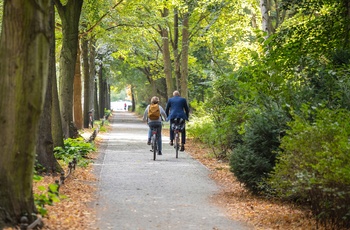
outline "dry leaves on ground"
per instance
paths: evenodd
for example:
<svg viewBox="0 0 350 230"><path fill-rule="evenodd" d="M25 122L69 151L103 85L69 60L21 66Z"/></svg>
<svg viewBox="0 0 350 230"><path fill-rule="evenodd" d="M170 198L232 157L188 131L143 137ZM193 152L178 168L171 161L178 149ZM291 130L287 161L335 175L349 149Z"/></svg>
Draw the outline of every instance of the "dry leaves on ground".
<svg viewBox="0 0 350 230"><path fill-rule="evenodd" d="M220 192L214 196L213 201L217 204L225 209L230 217L235 220L239 220L255 227L253 229L278 229L301 230L309 230L316 229L316 222L310 216L308 212L290 204L286 204L276 201L254 196L247 191L237 180L234 175L230 172L228 162L223 162L209 156L211 151L202 145L191 140L188 140L186 146L186 150L193 158L198 160L212 172L211 177L220 187ZM319 227L318 229L323 229Z"/></svg>

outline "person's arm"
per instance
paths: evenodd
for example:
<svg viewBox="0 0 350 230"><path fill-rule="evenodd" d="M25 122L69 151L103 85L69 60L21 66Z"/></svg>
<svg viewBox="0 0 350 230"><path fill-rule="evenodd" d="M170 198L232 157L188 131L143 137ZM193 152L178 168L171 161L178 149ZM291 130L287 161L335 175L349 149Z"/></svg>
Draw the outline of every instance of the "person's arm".
<svg viewBox="0 0 350 230"><path fill-rule="evenodd" d="M186 98L185 101L185 106L184 107L187 119L188 121L189 119L189 109L188 104Z"/></svg>
<svg viewBox="0 0 350 230"><path fill-rule="evenodd" d="M170 99L169 99L167 104L166 107L165 112L167 116L169 116L170 104Z"/></svg>
<svg viewBox="0 0 350 230"><path fill-rule="evenodd" d="M150 105L148 105L145 110L144 113L143 117L143 121L147 121L148 116L148 112L149 108Z"/></svg>
<svg viewBox="0 0 350 230"><path fill-rule="evenodd" d="M160 106L159 105L161 114L166 122L167 119L167 115L164 109Z"/></svg>

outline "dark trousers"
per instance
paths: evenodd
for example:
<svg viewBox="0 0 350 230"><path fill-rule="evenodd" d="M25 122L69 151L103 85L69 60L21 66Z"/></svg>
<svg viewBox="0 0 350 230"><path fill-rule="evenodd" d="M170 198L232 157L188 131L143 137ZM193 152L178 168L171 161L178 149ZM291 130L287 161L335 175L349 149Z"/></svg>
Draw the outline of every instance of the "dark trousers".
<svg viewBox="0 0 350 230"><path fill-rule="evenodd" d="M181 144L185 144L186 142L186 134L185 125L181 133ZM170 120L170 139L171 141L174 140L175 136L174 131L172 128L172 126L173 120Z"/></svg>

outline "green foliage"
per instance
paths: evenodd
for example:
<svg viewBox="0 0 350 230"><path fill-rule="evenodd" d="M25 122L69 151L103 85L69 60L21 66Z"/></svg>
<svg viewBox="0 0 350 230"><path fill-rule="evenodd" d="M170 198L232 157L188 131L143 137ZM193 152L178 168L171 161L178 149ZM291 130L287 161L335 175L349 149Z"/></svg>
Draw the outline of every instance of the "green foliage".
<svg viewBox="0 0 350 230"><path fill-rule="evenodd" d="M37 210L40 215L45 216L47 213L46 205L53 205L54 202L58 202L60 201L60 197L58 192L58 188L59 188L58 184L50 184L47 188L43 186L39 186L38 188L41 193L39 194L34 194L34 202L36 206Z"/></svg>
<svg viewBox="0 0 350 230"><path fill-rule="evenodd" d="M284 198L297 198L309 202L311 210L321 223L325 224L332 224L331 228L350 228L350 160L349 156L350 148L349 140L350 132L350 112L345 110L331 110L322 108L313 110L305 110L303 115L294 115L294 121L289 123L291 129L287 133L281 142L281 148L284 150L279 152L278 162L268 182L276 191L278 195ZM310 115L316 116L314 120L310 120Z"/></svg>
<svg viewBox="0 0 350 230"><path fill-rule="evenodd" d="M92 143L86 142L85 142L83 138L77 138L75 139L69 138L64 141L64 148L60 147L56 147L54 150L54 154L56 158L56 159L61 160L66 163L70 162L72 161L75 156L76 158L79 166L87 166L89 162L87 159L88 152L95 151L95 148Z"/></svg>
<svg viewBox="0 0 350 230"><path fill-rule="evenodd" d="M263 181L273 169L275 165L276 153L279 149L280 141L281 137L284 135L286 127L287 119L283 112L277 108L273 110L261 111L258 110L253 112L245 125L245 132L242 138L242 143L238 144L231 155L230 162L231 171L233 172L239 181L245 185L250 190L255 193L268 189L265 184L262 183Z"/></svg>

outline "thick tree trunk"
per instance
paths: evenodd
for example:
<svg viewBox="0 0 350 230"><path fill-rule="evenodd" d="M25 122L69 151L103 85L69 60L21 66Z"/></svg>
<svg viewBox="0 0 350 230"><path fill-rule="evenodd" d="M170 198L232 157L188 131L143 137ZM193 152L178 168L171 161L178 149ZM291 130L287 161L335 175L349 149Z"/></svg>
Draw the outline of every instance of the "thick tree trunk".
<svg viewBox="0 0 350 230"><path fill-rule="evenodd" d="M63 36L62 41L62 47L60 57L60 91L59 89L60 106L62 118L62 123L63 133L65 138L73 138L78 136L78 133L73 121L73 89L75 70L75 66L77 57L78 41L78 28L81 11L83 0L68 0L67 4L63 6L60 0L55 0L56 6L62 22L62 32Z"/></svg>
<svg viewBox="0 0 350 230"><path fill-rule="evenodd" d="M62 169L55 157L53 151L54 146L53 145L52 130L51 126L52 122L52 109L53 95L52 91L53 83L52 85L53 80L56 80L55 73L56 68L55 67L56 63L55 58L55 36L54 17L55 11L53 1L50 0L51 4L50 9L50 43L49 66L49 72L44 108L40 118L37 145L37 162L45 172L55 172L62 171Z"/></svg>
<svg viewBox="0 0 350 230"><path fill-rule="evenodd" d="M173 88L172 71L171 66L170 47L168 31L168 29L163 27L161 29L161 33L163 45L162 53L163 53L164 68L164 72L166 80L167 94L168 98L172 96ZM169 14L169 10L165 8L163 10L162 17L164 18L168 17Z"/></svg>
<svg viewBox="0 0 350 230"><path fill-rule="evenodd" d="M29 221L33 220L32 213L36 212L33 198L32 185L35 156L35 149L38 130L38 124L42 110L48 74L49 46L49 0L36 2L25 0L5 0L0 45L0 122L1 126L0 153L0 230L5 226L15 226L19 221L22 214L28 214Z"/></svg>
<svg viewBox="0 0 350 230"><path fill-rule="evenodd" d="M75 69L74 82L73 98L74 104L74 123L77 129L82 129L83 127L82 105L82 87L81 74L80 55L80 50L78 45L78 47L77 56Z"/></svg>
<svg viewBox="0 0 350 230"><path fill-rule="evenodd" d="M185 13L184 16L183 20L182 39L182 45L181 64L181 86L180 90L182 97L186 98L187 100L188 96L188 62L189 42L190 44L189 37L189 13Z"/></svg>
<svg viewBox="0 0 350 230"><path fill-rule="evenodd" d="M51 129L53 142L53 146L54 148L59 146L62 147L64 146L64 142L61 115L59 105L58 91L57 80L56 71L55 44L55 39L52 39L52 41L50 41L50 50L52 50L55 52L50 52L50 68L49 68L52 86L52 104L51 121L52 119L51 125ZM55 33L54 30L53 28L53 33ZM54 24L52 25L54 29Z"/></svg>

